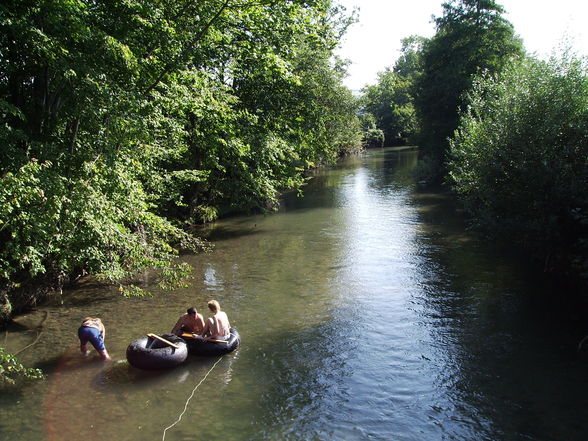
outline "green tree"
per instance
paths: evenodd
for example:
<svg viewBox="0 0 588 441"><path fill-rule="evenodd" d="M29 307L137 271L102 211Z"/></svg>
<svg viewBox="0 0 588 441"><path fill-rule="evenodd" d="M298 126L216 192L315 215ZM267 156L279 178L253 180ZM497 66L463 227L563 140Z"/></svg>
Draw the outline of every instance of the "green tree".
<svg viewBox="0 0 588 441"><path fill-rule="evenodd" d="M207 221L232 211L258 210L274 206L280 190L300 186L304 181L304 170L320 163L333 161L340 153L355 149L361 145L359 123L355 114L356 104L350 92L341 85L344 69L341 63L332 61L332 52L349 21L325 0L310 8L302 3L276 3L269 6L262 3L226 17L222 40L227 42L221 54L214 58L204 77L200 70L191 74L202 78L201 100L182 111L186 133L186 149L171 166L181 169L188 166L206 172L206 178L199 182L186 183L179 191L179 198L187 203L175 210L192 221ZM168 198L170 208L178 198Z"/></svg>
<svg viewBox="0 0 588 441"><path fill-rule="evenodd" d="M3 315L11 314L14 297L36 302L38 295L16 296L14 292L41 285L58 288L74 276L91 273L111 281L130 278L148 267L159 271L164 288L190 272L175 259L180 249L197 250L203 245L184 230L185 222L210 220L227 211L257 209L273 205L279 190L302 185L304 169L330 159L360 143L352 95L341 86L342 65L330 62L332 52L349 20L327 0L295 0L283 3L267 0L152 1L98 2L86 0L7 0L0 5L0 137L4 152L0 159L0 289Z"/></svg>
<svg viewBox="0 0 588 441"><path fill-rule="evenodd" d="M305 168L333 160L342 152L351 151L361 144L355 99L341 84L344 73L343 64L331 61L333 50L350 21L328 0L206 0L98 2L87 0L5 0L0 6L0 163L0 321L33 304L50 288L60 289L67 280L88 273L110 281L132 280L145 269L156 269L162 289L172 288L190 274L190 268L175 261L180 249L196 251L205 245L185 231L185 222L208 221L227 211L258 209L274 205L279 190L303 185ZM41 372L23 367L16 358L0 349L0 381L12 382L16 376L37 377ZM127 285L125 294L142 293L140 286Z"/></svg>
<svg viewBox="0 0 588 441"><path fill-rule="evenodd" d="M494 237L498 237L523 249L546 265L546 269L571 267L588 278L588 113L588 65L586 61L565 53L560 59L553 58L548 62L530 58L512 63L497 77L485 75L476 83L469 97L468 111L462 118L455 138L451 143L450 177L453 187L461 197L476 226Z"/></svg>
<svg viewBox="0 0 588 441"><path fill-rule="evenodd" d="M145 189L144 177L155 174L158 161L172 154L181 132L168 115L161 116L166 100L153 87L169 59L176 57L168 43L169 27L160 16L171 13L163 8L155 12L150 2L117 4L59 1L35 2L3 2L0 38L3 75L0 79L0 99L3 123L0 136L5 152L0 162L2 184L0 188L0 276L2 285L13 289L32 279L60 287L68 277L85 272L96 273L114 281L146 267L158 268L166 272L172 268L175 254L172 243L187 245L193 240L167 220L157 215ZM147 46L144 37L152 34L159 36Z"/></svg>
<svg viewBox="0 0 588 441"><path fill-rule="evenodd" d="M515 36L512 25L503 17L504 10L495 0L453 0L443 4L443 15L435 19L436 34L424 44L422 54L422 72L417 78L415 88L415 106L420 125L420 144L438 169L437 173L441 175L445 173L446 154L448 146L448 141L457 127L460 110L465 110L464 102L465 94L470 88L475 75L485 71L492 74L500 71L511 57L521 55L523 51L520 39Z"/></svg>
<svg viewBox="0 0 588 441"><path fill-rule="evenodd" d="M366 147L384 147L384 133L381 129L377 128L376 120L373 114L364 112L359 115L363 137L363 145Z"/></svg>
<svg viewBox="0 0 588 441"><path fill-rule="evenodd" d="M384 132L385 145L397 145L405 143L415 130L415 118L411 92L411 81L387 68L386 70L378 74L377 84L365 87L362 91L363 95L361 99L363 111L372 114L375 118L377 126Z"/></svg>
<svg viewBox="0 0 588 441"><path fill-rule="evenodd" d="M360 99L362 117L364 121L364 137L368 145L380 145L384 143L391 145L405 144L412 141L417 131L417 122L413 102L413 91L415 78L420 70L420 55L422 44L426 40L422 37L412 36L402 40L401 55L396 62L393 69L388 69L378 74L377 84L366 86L362 91L362 95ZM374 126L370 125L371 120L365 118L370 115L374 118ZM379 141L380 131L383 138L382 142Z"/></svg>
<svg viewBox="0 0 588 441"><path fill-rule="evenodd" d="M427 40L426 38L416 35L412 35L401 40L401 46L400 55L394 64L393 71L397 74L413 83L422 69L422 53L423 47Z"/></svg>

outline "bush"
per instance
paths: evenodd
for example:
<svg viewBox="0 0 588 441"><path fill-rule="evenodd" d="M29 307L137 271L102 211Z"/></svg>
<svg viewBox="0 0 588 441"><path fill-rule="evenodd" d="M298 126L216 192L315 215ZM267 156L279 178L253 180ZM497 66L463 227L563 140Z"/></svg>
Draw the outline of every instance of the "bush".
<svg viewBox="0 0 588 441"><path fill-rule="evenodd" d="M562 57L544 61L531 58L512 62L499 77L484 76L475 83L473 92L469 96L469 106L451 143L449 177L454 188L464 200L466 208L477 226L493 236L499 236L531 251L533 255L553 262L555 257L583 272L588 268L587 252L588 225L588 87L586 61L565 52Z"/></svg>

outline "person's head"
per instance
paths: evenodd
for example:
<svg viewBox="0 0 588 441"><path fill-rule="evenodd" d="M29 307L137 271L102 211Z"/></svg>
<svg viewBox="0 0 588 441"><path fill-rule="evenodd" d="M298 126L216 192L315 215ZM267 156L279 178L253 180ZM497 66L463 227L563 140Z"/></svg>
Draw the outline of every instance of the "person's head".
<svg viewBox="0 0 588 441"><path fill-rule="evenodd" d="M210 300L207 304L210 311L214 313L221 311L220 304L215 300Z"/></svg>
<svg viewBox="0 0 588 441"><path fill-rule="evenodd" d="M187 309L187 314L195 316L197 315L197 311L195 307L191 307Z"/></svg>

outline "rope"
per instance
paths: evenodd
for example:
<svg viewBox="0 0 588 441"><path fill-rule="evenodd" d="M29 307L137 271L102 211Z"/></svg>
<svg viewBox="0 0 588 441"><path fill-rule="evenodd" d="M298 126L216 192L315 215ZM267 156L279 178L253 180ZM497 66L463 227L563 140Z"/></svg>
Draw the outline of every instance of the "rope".
<svg viewBox="0 0 588 441"><path fill-rule="evenodd" d="M172 424L164 429L162 439L162 441L165 441L166 432L173 427L178 424L187 410L189 402L190 402L199 386L204 382L207 377L222 359L222 355L205 375L200 382L196 385L191 394L188 398L185 404L184 409L176 421Z"/></svg>
<svg viewBox="0 0 588 441"><path fill-rule="evenodd" d="M38 333L36 339L31 343L13 354L15 356L19 354L30 347L36 344L40 338L44 330L42 328ZM44 318L37 327L41 329L43 325L45 321L46 321L49 314L47 310L43 312L45 312L45 316Z"/></svg>

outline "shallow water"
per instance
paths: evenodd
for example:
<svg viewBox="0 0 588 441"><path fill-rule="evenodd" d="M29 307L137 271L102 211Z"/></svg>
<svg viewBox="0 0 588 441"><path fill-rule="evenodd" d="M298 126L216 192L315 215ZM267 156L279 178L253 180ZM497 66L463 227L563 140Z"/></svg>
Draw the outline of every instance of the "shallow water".
<svg viewBox="0 0 588 441"><path fill-rule="evenodd" d="M64 296L62 305L48 305L19 318L0 339L8 350L17 351L39 338L37 343L19 354L24 364L42 367L48 380L29 384L0 394L0 439L5 440L176 440L585 440L588 436L586 413L588 365L573 352L582 336L559 305L538 301L552 289L534 279L517 261L467 235L460 214L445 195L420 188L408 174L417 162L416 150L373 150L317 174L305 188L305 198L287 195L278 214L227 219L206 229L216 248L212 253L185 257L195 267L192 287L143 299L125 300L114 289L88 281ZM207 300L217 298L242 336L242 348L222 358L190 358L186 364L166 372L145 372L127 366L124 353L129 342L147 332L167 333L184 309L194 304L203 314ZM107 328L106 344L115 362L102 364L94 355L85 359L78 354L76 328L86 315L102 316Z"/></svg>

